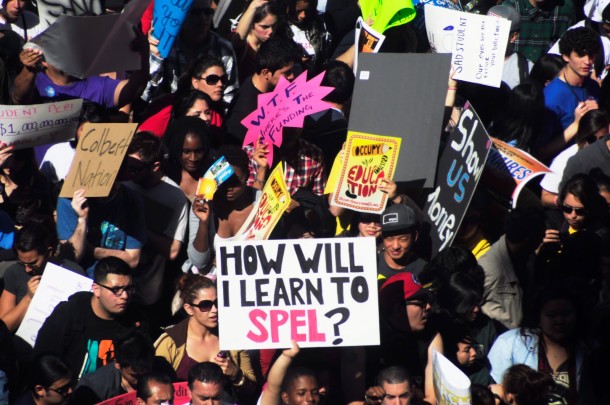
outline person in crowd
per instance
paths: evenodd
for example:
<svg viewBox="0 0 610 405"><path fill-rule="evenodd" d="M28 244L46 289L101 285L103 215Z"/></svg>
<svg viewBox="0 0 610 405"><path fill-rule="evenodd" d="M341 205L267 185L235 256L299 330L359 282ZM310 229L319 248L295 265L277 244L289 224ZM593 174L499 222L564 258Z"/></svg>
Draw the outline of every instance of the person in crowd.
<svg viewBox="0 0 610 405"><path fill-rule="evenodd" d="M11 332L17 331L39 286L46 264L50 262L81 275L85 274L83 269L75 263L56 256L56 250L58 242L55 230L43 224L33 223L27 223L21 229L17 230L14 248L17 253L17 262L8 267L3 277L4 288L0 296L0 318L7 326Z"/></svg>
<svg viewBox="0 0 610 405"><path fill-rule="evenodd" d="M24 43L34 38L42 32L42 26L40 23L38 15L27 9L29 1L27 0L3 0L0 10L0 24L5 24L10 26L10 30L18 34Z"/></svg>
<svg viewBox="0 0 610 405"><path fill-rule="evenodd" d="M531 311L527 311L521 327L510 330L499 336L488 355L492 367L491 374L496 382L502 381L505 374L513 365L522 364L551 376L560 395L569 404L575 404L579 390L584 382L581 378L585 366L588 350L578 336L582 330L579 324L580 317L578 301L572 294L567 286L548 286L540 291L533 301Z"/></svg>
<svg viewBox="0 0 610 405"><path fill-rule="evenodd" d="M74 375L70 368L62 358L52 354L44 353L32 359L31 369L27 385L27 391L18 399L13 403L16 405L67 405L71 398L75 382Z"/></svg>
<svg viewBox="0 0 610 405"><path fill-rule="evenodd" d="M325 27L323 19L316 10L318 2L317 0L288 0L287 5L288 29L288 34L299 47L301 54L301 65L308 70L316 71L320 69L330 56L331 38Z"/></svg>
<svg viewBox="0 0 610 405"><path fill-rule="evenodd" d="M194 364L188 371L188 386L191 397L190 405L224 405L228 403L224 401L226 398L223 393L226 382L226 378L220 365L214 362L207 361Z"/></svg>
<svg viewBox="0 0 610 405"><path fill-rule="evenodd" d="M211 280L201 275L187 275L182 277L179 283L180 299L182 303L182 309L186 312L187 316L183 321L166 329L155 344L156 354L165 358L173 367L176 371L178 380L185 381L190 374L189 369L195 364L205 362L211 362L218 365L231 384L225 387L231 396L247 398L256 390L256 379L247 351L235 351L225 352L219 350L218 329L218 315L216 287Z"/></svg>
<svg viewBox="0 0 610 405"><path fill-rule="evenodd" d="M109 364L114 358L114 339L131 328L138 328L144 332L148 333L148 323L139 310L129 302L134 290L130 266L120 259L112 256L100 260L95 267L92 292L80 292L73 295L66 301L58 304L39 330L34 348L34 355L46 352L55 353L65 360L74 376L78 378L93 372L100 367Z"/></svg>
<svg viewBox="0 0 610 405"><path fill-rule="evenodd" d="M247 8L241 16L234 33L231 34L230 38L240 62L238 67L239 73L239 80L242 85L248 77L256 73L257 59L257 54L262 44L272 37L277 28L280 13L277 4L274 0L254 0L248 4Z"/></svg>
<svg viewBox="0 0 610 405"><path fill-rule="evenodd" d="M482 312L491 318L501 323L508 328L513 328L519 326L522 318L523 291L529 281L528 277L532 273L528 269L528 262L531 256L542 241L545 230L544 216L540 210L531 208L527 209L517 209L510 212L505 222L505 232L478 261L483 270L485 275Z"/></svg>
<svg viewBox="0 0 610 405"><path fill-rule="evenodd" d="M551 81L557 77L564 67L564 63L562 58L560 55L546 54L535 62L531 70L528 80L532 83L537 84L541 89L548 85Z"/></svg>
<svg viewBox="0 0 610 405"><path fill-rule="evenodd" d="M148 242L143 246L138 266L133 274L136 291L135 298L145 305L151 305L159 300L162 292L162 285L167 262L176 260L185 239L188 214L188 205L187 200L179 186L163 174L161 170L161 164L163 157L161 140L148 132L140 132L134 135L128 149L125 166L132 181L124 182L125 186L139 193L143 199Z"/></svg>
<svg viewBox="0 0 610 405"><path fill-rule="evenodd" d="M291 81L294 77L293 68L297 56L294 47L288 40L278 37L274 37L262 43L256 55L256 61L254 73L242 82L239 95L236 99L227 120L227 133L241 146L246 134L246 127L240 123L243 119L257 108L259 95L273 90L282 76Z"/></svg>
<svg viewBox="0 0 610 405"><path fill-rule="evenodd" d="M547 374L537 371L526 365L522 364L517 364L509 368L504 375L502 380L502 384L491 385L491 389L497 402L518 405L543 405L553 403L562 403L561 399L554 396L554 388L553 379Z"/></svg>
<svg viewBox="0 0 610 405"><path fill-rule="evenodd" d="M412 398L412 386L411 379L406 369L398 366L392 366L381 370L378 374L376 380L377 385L372 387L368 388L365 394L365 405L410 405Z"/></svg>
<svg viewBox="0 0 610 405"><path fill-rule="evenodd" d="M174 398L174 389L171 378L164 374L160 373L153 373L142 376L138 380L136 393L136 405L166 405L173 404Z"/></svg>
<svg viewBox="0 0 610 405"><path fill-rule="evenodd" d="M193 117L183 117L173 122L169 127L164 139L167 150L167 156L165 160L163 169L166 175L179 186L189 201L193 202L196 194L198 182L213 161L215 154L211 150L209 145L210 129L201 119Z"/></svg>

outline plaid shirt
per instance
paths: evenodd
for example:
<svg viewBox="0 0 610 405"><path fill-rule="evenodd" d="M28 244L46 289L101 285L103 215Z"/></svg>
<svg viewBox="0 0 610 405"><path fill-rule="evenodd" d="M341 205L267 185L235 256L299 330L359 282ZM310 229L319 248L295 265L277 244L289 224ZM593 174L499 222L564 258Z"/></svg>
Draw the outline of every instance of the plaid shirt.
<svg viewBox="0 0 610 405"><path fill-rule="evenodd" d="M285 181L291 196L300 188L310 189L314 194L322 196L326 185L326 180L324 176L324 161L322 151L316 146L302 139L299 139L299 149L296 157L290 161L286 161L285 172ZM258 170L258 166L253 158L254 146L250 144L243 147L247 153L250 161L249 168L250 173L247 185L253 186L255 177Z"/></svg>
<svg viewBox="0 0 610 405"><path fill-rule="evenodd" d="M501 4L513 7L518 11L521 17L521 24L518 38L515 44L515 50L523 55L528 59L535 62L543 55L547 53L551 46L560 39L564 32L573 24L575 8L571 0L558 1L559 4L552 9L548 11L543 10L532 6L528 0L506 0Z"/></svg>

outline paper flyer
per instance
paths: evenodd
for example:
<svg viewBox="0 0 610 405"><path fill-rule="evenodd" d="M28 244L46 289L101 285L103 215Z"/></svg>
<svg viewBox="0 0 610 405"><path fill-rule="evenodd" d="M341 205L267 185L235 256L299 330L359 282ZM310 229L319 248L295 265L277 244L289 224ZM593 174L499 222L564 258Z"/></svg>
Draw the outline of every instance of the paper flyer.
<svg viewBox="0 0 610 405"><path fill-rule="evenodd" d="M438 405L471 405L471 400L470 387L471 383L468 377L445 357L440 353L433 349L433 380L434 388Z"/></svg>

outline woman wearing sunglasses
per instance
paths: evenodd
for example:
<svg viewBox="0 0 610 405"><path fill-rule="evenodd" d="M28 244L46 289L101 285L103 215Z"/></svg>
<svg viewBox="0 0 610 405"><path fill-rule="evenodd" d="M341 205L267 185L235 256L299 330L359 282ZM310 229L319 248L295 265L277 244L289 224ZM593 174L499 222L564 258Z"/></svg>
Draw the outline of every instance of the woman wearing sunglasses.
<svg viewBox="0 0 610 405"><path fill-rule="evenodd" d="M156 355L164 357L173 366L180 381L186 381L188 376L188 370L197 363L210 361L219 365L231 383L228 387L228 394L242 403L239 398L250 398L256 389L256 378L248 354L244 351L237 351L221 352L219 348L218 329L218 315L216 286L211 280L201 275L188 274L182 277L178 286L183 310L187 314L187 318L175 325L167 328L155 343Z"/></svg>
<svg viewBox="0 0 610 405"><path fill-rule="evenodd" d="M30 365L30 375L28 383L28 389L17 401L13 402L16 405L61 405L68 404L71 398L75 382L69 368L61 358L52 354L42 354L35 358Z"/></svg>

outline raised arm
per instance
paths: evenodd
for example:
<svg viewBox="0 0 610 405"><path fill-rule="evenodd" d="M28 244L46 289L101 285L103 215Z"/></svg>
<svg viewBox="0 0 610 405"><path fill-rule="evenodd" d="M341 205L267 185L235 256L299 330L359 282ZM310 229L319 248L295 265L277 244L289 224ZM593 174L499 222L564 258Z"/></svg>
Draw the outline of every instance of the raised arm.
<svg viewBox="0 0 610 405"><path fill-rule="evenodd" d="M292 361L299 352L299 345L294 341L292 341L292 348L284 350L278 359L275 361L270 369L267 380L267 387L263 393L261 403L261 405L280 405L281 384Z"/></svg>
<svg viewBox="0 0 610 405"><path fill-rule="evenodd" d="M253 0L243 14L240 19L237 27L236 32L242 40L245 40L250 30L254 17L257 8L265 4L269 0Z"/></svg>
<svg viewBox="0 0 610 405"><path fill-rule="evenodd" d="M35 49L24 49L19 56L20 60L23 65L22 69L15 79L12 91L12 100L15 105L24 104L28 104L33 100L35 92L35 80L37 71L40 69L40 64L42 61L43 55L42 51Z"/></svg>
<svg viewBox="0 0 610 405"><path fill-rule="evenodd" d="M120 108L130 103L138 97L144 90L148 81L149 75L149 43L147 37L143 35L140 31L134 28L137 35L133 42L133 47L140 53L141 59L141 66L139 70L132 72L132 73L129 79L121 81L115 90L114 95L114 102L116 106Z"/></svg>

